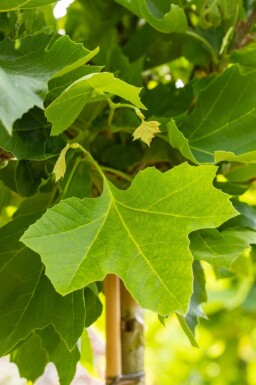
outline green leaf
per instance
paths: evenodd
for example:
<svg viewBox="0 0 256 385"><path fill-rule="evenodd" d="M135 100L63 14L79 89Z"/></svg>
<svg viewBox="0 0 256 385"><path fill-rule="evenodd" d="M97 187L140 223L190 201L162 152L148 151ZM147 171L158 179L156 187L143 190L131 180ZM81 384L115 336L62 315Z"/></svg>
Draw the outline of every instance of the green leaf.
<svg viewBox="0 0 256 385"><path fill-rule="evenodd" d="M47 108L45 112L48 119L53 125L52 128L52 134L57 135L66 129L71 125L87 103L95 102L95 101L107 99L113 94L123 98L127 100L137 107L142 109L146 107L141 102L139 96L140 88L131 85L119 79L115 78L113 74L105 72L103 73L99 73L87 75L76 81L71 85L51 104Z"/></svg>
<svg viewBox="0 0 256 385"><path fill-rule="evenodd" d="M48 89L47 84L48 80L54 75L60 76L80 66L89 60L97 51L92 52L85 49L82 44L77 44L71 41L68 36L49 35L42 33L37 35L27 36L15 41L7 39L0 42L0 72L2 81L0 87L0 110L1 122L10 135L14 122L32 107L37 106L42 109L44 108L43 101Z"/></svg>
<svg viewBox="0 0 256 385"><path fill-rule="evenodd" d="M237 155L236 156L234 152L219 151L215 151L214 156L215 163L223 162L224 161L233 162L252 163L256 163L256 151L250 151L243 154Z"/></svg>
<svg viewBox="0 0 256 385"><path fill-rule="evenodd" d="M61 385L69 385L74 376L76 369L76 365L80 356L76 346L72 351L68 350L65 344L61 339L52 326L49 325L42 330L34 332L18 349L11 354L11 360L17 364L19 369L20 375L31 381L34 381L43 374L45 367L48 362L53 362L57 369Z"/></svg>
<svg viewBox="0 0 256 385"><path fill-rule="evenodd" d="M17 165L16 170L16 184L17 190L21 196L28 197L33 195L37 193L42 180L47 178L44 162L36 161L20 160Z"/></svg>
<svg viewBox="0 0 256 385"><path fill-rule="evenodd" d="M47 121L42 110L36 107L23 115L22 118L17 120L14 125L11 137L0 123L0 146L7 151L11 152L17 159L38 160L42 160L59 154L60 150L63 146L64 141L59 137L50 137L50 125Z"/></svg>
<svg viewBox="0 0 256 385"><path fill-rule="evenodd" d="M230 159L223 157L223 152L232 152L237 156L242 157L241 161L245 161L246 153L250 153L249 160L255 155L256 140L254 127L256 123L256 106L255 102L256 78L256 71L246 75L242 75L237 66L233 66L217 77L211 82L207 88L200 93L195 107L192 113L188 116L179 128L180 133L172 129L170 140L171 144L180 150L184 156L191 160L189 153L187 141L191 152L196 161L201 163L214 162L214 155L217 150L217 161Z"/></svg>
<svg viewBox="0 0 256 385"><path fill-rule="evenodd" d="M94 311L89 311L86 316L85 327L88 327L94 323L102 313L102 304L99 299L98 294L97 286L94 284L92 284L85 288L84 293L84 297L86 308L90 309L94 309Z"/></svg>
<svg viewBox="0 0 256 385"><path fill-rule="evenodd" d="M11 354L11 361L17 364L19 370L20 376L34 382L37 378L43 374L45 367L48 362L47 352L41 347L41 340L38 334L32 334L20 347Z"/></svg>
<svg viewBox="0 0 256 385"><path fill-rule="evenodd" d="M7 205L8 205L11 199L11 192L9 188L4 185L2 181L0 181L0 216L2 211Z"/></svg>
<svg viewBox="0 0 256 385"><path fill-rule="evenodd" d="M198 261L193 261L193 293L191 297L188 310L185 316L177 314L178 319L183 329L187 335L193 347L198 347L195 337L195 329L199 322L199 317L207 318L201 306L202 303L207 301L207 296L205 286L205 278L203 269Z"/></svg>
<svg viewBox="0 0 256 385"><path fill-rule="evenodd" d="M239 64L243 72L246 72L255 71L256 65L256 41L255 43L254 41L249 44L237 50L232 51L230 58L231 62Z"/></svg>
<svg viewBox="0 0 256 385"><path fill-rule="evenodd" d="M46 273L60 293L66 294L97 280L102 280L107 273L114 273L121 277L128 289L142 306L153 310L162 315L175 311L183 314L186 312L192 288L191 264L192 260L188 245L188 234L194 230L206 227L216 227L229 218L236 215L226 196L211 185L216 169L212 166L191 167L185 163L165 173L149 168L138 174L128 190L122 192L105 179L103 193L98 199L80 199L75 198L67 199L49 210L42 218L29 228L22 238L22 242L40 254L43 262L46 266Z"/></svg>
<svg viewBox="0 0 256 385"><path fill-rule="evenodd" d="M221 229L240 227L242 227L246 229L250 229L256 231L256 207L254 206L250 206L243 202L233 200L233 205L235 209L241 214L236 217L231 219L225 223L221 226Z"/></svg>
<svg viewBox="0 0 256 385"><path fill-rule="evenodd" d="M2 12L13 11L21 8L21 9L38 7L41 6L49 4L55 2L55 0L2 0L0 6L0 12Z"/></svg>
<svg viewBox="0 0 256 385"><path fill-rule="evenodd" d="M67 348L65 344L58 334L50 324L48 327L36 332L41 337L41 345L46 351L48 355L48 361L54 363L59 375L60 385L69 385L75 375L77 362L79 361L80 355L76 345L70 352Z"/></svg>
<svg viewBox="0 0 256 385"><path fill-rule="evenodd" d="M199 164L198 163L191 151L188 140L187 140L183 134L177 127L174 120L171 120L167 125L168 134L168 138L170 143L173 148L179 149L180 153L187 159L191 161L192 163L197 164Z"/></svg>
<svg viewBox="0 0 256 385"><path fill-rule="evenodd" d="M80 198L88 197L91 196L92 183L91 179L90 170L90 165L86 161L79 158L72 158L67 165L67 170L64 177L60 182L59 185L63 190L62 195L63 198L68 198L74 196Z"/></svg>
<svg viewBox="0 0 256 385"><path fill-rule="evenodd" d="M54 77L48 82L49 91L46 98L46 103L48 104L59 96L62 95L60 94L73 83L77 80L87 75L100 72L103 68L102 66L84 65L74 70L63 75L62 76Z"/></svg>
<svg viewBox="0 0 256 385"><path fill-rule="evenodd" d="M71 148L70 144L67 144L62 150L55 164L53 170L54 175L55 173L55 178L56 182L60 180L60 179L64 177L66 170L66 161L65 159L67 151Z"/></svg>
<svg viewBox="0 0 256 385"><path fill-rule="evenodd" d="M84 297L83 291L75 292L65 297L56 293L49 280L44 274L44 269L38 256L33 252L25 247L19 240L25 229L38 218L39 214L34 215L22 216L18 217L10 223L0 229L0 241L1 245L0 256L0 312L2 315L0 318L0 354L3 355L9 352L22 340L26 339L33 330L43 328L51 323L61 336L69 348L72 349L82 332L85 318Z"/></svg>
<svg viewBox="0 0 256 385"><path fill-rule="evenodd" d="M230 268L232 264L245 249L249 247L251 243L256 243L256 232L251 230L240 227L233 228L227 228L220 232L216 229L206 229L195 232L190 235L190 249L195 259L200 260L204 260L215 266L220 266Z"/></svg>
<svg viewBox="0 0 256 385"><path fill-rule="evenodd" d="M157 0L135 0L131 1L127 0L114 0L119 4L125 7L130 11L139 17L145 19L151 26L159 31L164 33L177 32L182 32L186 31L187 27L187 21L185 13L183 9L176 5L172 4L162 9Z"/></svg>

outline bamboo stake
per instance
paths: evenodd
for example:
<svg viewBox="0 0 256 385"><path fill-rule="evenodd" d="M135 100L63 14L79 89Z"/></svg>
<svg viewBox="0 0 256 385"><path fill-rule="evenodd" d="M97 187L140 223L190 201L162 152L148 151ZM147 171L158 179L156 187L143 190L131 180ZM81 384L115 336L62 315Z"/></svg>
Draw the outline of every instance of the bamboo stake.
<svg viewBox="0 0 256 385"><path fill-rule="evenodd" d="M104 286L106 306L106 384L115 383L115 379L119 379L122 373L121 352L121 325L120 302L120 281L118 277L112 274L108 274L105 279Z"/></svg>

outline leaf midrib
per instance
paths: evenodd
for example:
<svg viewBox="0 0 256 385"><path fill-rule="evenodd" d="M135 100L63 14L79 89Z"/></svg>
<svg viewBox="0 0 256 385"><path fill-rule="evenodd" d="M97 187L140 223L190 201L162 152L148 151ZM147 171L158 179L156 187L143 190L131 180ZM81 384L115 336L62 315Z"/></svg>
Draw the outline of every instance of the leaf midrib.
<svg viewBox="0 0 256 385"><path fill-rule="evenodd" d="M152 272L158 279L168 294L173 298L177 305L179 305L183 311L185 311L184 307L175 296L168 288L163 281L148 259L141 249L140 246L135 239L120 212L116 204L116 201L111 189L106 181L107 186L112 200L112 203L122 224L128 235L134 244L136 248L147 264Z"/></svg>

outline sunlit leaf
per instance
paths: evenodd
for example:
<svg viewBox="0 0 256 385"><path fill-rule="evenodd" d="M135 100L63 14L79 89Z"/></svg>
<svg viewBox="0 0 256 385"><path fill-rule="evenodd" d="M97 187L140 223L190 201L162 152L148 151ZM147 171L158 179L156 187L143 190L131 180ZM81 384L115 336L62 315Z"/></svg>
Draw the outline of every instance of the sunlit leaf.
<svg viewBox="0 0 256 385"><path fill-rule="evenodd" d="M184 164L165 173L149 168L140 173L135 179L131 187L125 191L119 190L106 181L103 193L100 198L79 200L75 198L65 200L51 209L23 235L22 240L26 245L39 253L46 268L46 272L57 290L63 294L69 293L93 281L102 280L107 273L115 273L121 277L129 290L142 306L152 309L163 315L173 311L182 313L186 312L192 288L191 255L188 246L188 234L196 229L219 226L222 222L236 214L224 194L213 188L212 183L216 168L209 166L194 167Z"/></svg>
<svg viewBox="0 0 256 385"><path fill-rule="evenodd" d="M52 129L52 134L57 135L66 129L71 125L87 103L95 102L95 101L107 99L113 94L121 97L127 100L137 107L142 109L146 107L141 102L139 96L140 90L142 89L131 85L117 78L115 78L113 74L105 72L103 73L90 74L79 79L72 84L51 104L50 104L46 110L46 115L49 121L53 124Z"/></svg>
<svg viewBox="0 0 256 385"><path fill-rule="evenodd" d="M3 12L16 10L20 8L30 8L37 7L49 4L55 2L55 0L2 0L0 6L0 12Z"/></svg>

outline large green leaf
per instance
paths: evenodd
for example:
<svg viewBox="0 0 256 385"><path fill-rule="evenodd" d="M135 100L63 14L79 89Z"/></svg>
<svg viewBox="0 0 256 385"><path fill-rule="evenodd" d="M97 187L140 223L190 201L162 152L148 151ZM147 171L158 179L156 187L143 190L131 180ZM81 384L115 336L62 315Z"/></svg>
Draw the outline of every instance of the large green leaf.
<svg viewBox="0 0 256 385"><path fill-rule="evenodd" d="M12 132L13 123L32 107L37 106L43 109L43 101L47 91L47 81L54 75L60 76L80 66L90 59L96 52L92 52L85 49L82 44L77 44L71 41L68 36L49 35L42 33L37 35L27 36L21 39L14 41L7 39L0 42L0 72L1 76L0 93L0 111L1 121L6 130L10 133Z"/></svg>
<svg viewBox="0 0 256 385"><path fill-rule="evenodd" d="M49 4L55 2L55 0L2 0L0 6L0 12L3 12L16 10L20 8L23 9L28 8L32 8L41 6Z"/></svg>
<svg viewBox="0 0 256 385"><path fill-rule="evenodd" d="M186 16L184 10L175 4L171 4L167 2L165 7L161 6L161 2L154 0L135 0L131 1L127 0L114 0L119 4L125 7L130 11L139 17L145 19L150 25L156 29L161 32L167 33L174 32L184 32L187 28L187 21Z"/></svg>
<svg viewBox="0 0 256 385"><path fill-rule="evenodd" d="M49 121L53 124L52 129L52 134L55 135L59 134L71 125L87 103L109 98L113 94L121 97L127 100L133 104L138 108L146 108L141 102L139 96L140 88L131 85L117 78L115 78L113 74L105 72L103 73L99 73L87 75L76 81L65 90L46 110L46 115Z"/></svg>
<svg viewBox="0 0 256 385"><path fill-rule="evenodd" d="M83 199L71 198L63 201L51 209L37 222L29 228L22 238L22 242L39 253L46 268L46 273L58 291L63 294L69 293L97 280L102 280L107 273L114 273L121 277L129 290L142 306L153 310L162 315L175 311L184 314L187 308L192 289L191 256L188 245L188 234L196 229L219 226L225 220L236 215L226 195L212 187L212 182L216 169L212 166L192 167L185 163L163 174L154 168L149 168L138 174L129 189L125 191L119 190L105 179L103 195L96 199Z"/></svg>
<svg viewBox="0 0 256 385"><path fill-rule="evenodd" d="M185 120L179 128L180 132L172 126L170 132L169 139L174 148L178 148L185 157L193 161L193 157L199 163L214 162L214 157L216 151L218 155L217 161L225 160L225 152L228 159L232 160L232 152L234 161L236 156L243 158L245 153L250 153L249 159L255 156L256 140L255 132L256 116L256 71L246 75L240 73L238 66L233 66L217 77L211 82L207 88L200 93L195 107L193 111ZM244 160L239 158L240 161Z"/></svg>
<svg viewBox="0 0 256 385"><path fill-rule="evenodd" d="M44 274L44 269L38 256L33 252L25 247L19 240L24 231L39 215L31 215L18 217L13 221L0 229L0 241L1 245L0 256L0 311L1 315L0 320L0 354L3 355L9 352L16 346L18 342L27 338L33 330L43 328L50 324L52 324L71 349L77 341L83 330L85 315L84 296L83 291L79 291L64 297L56 293L49 280Z"/></svg>

